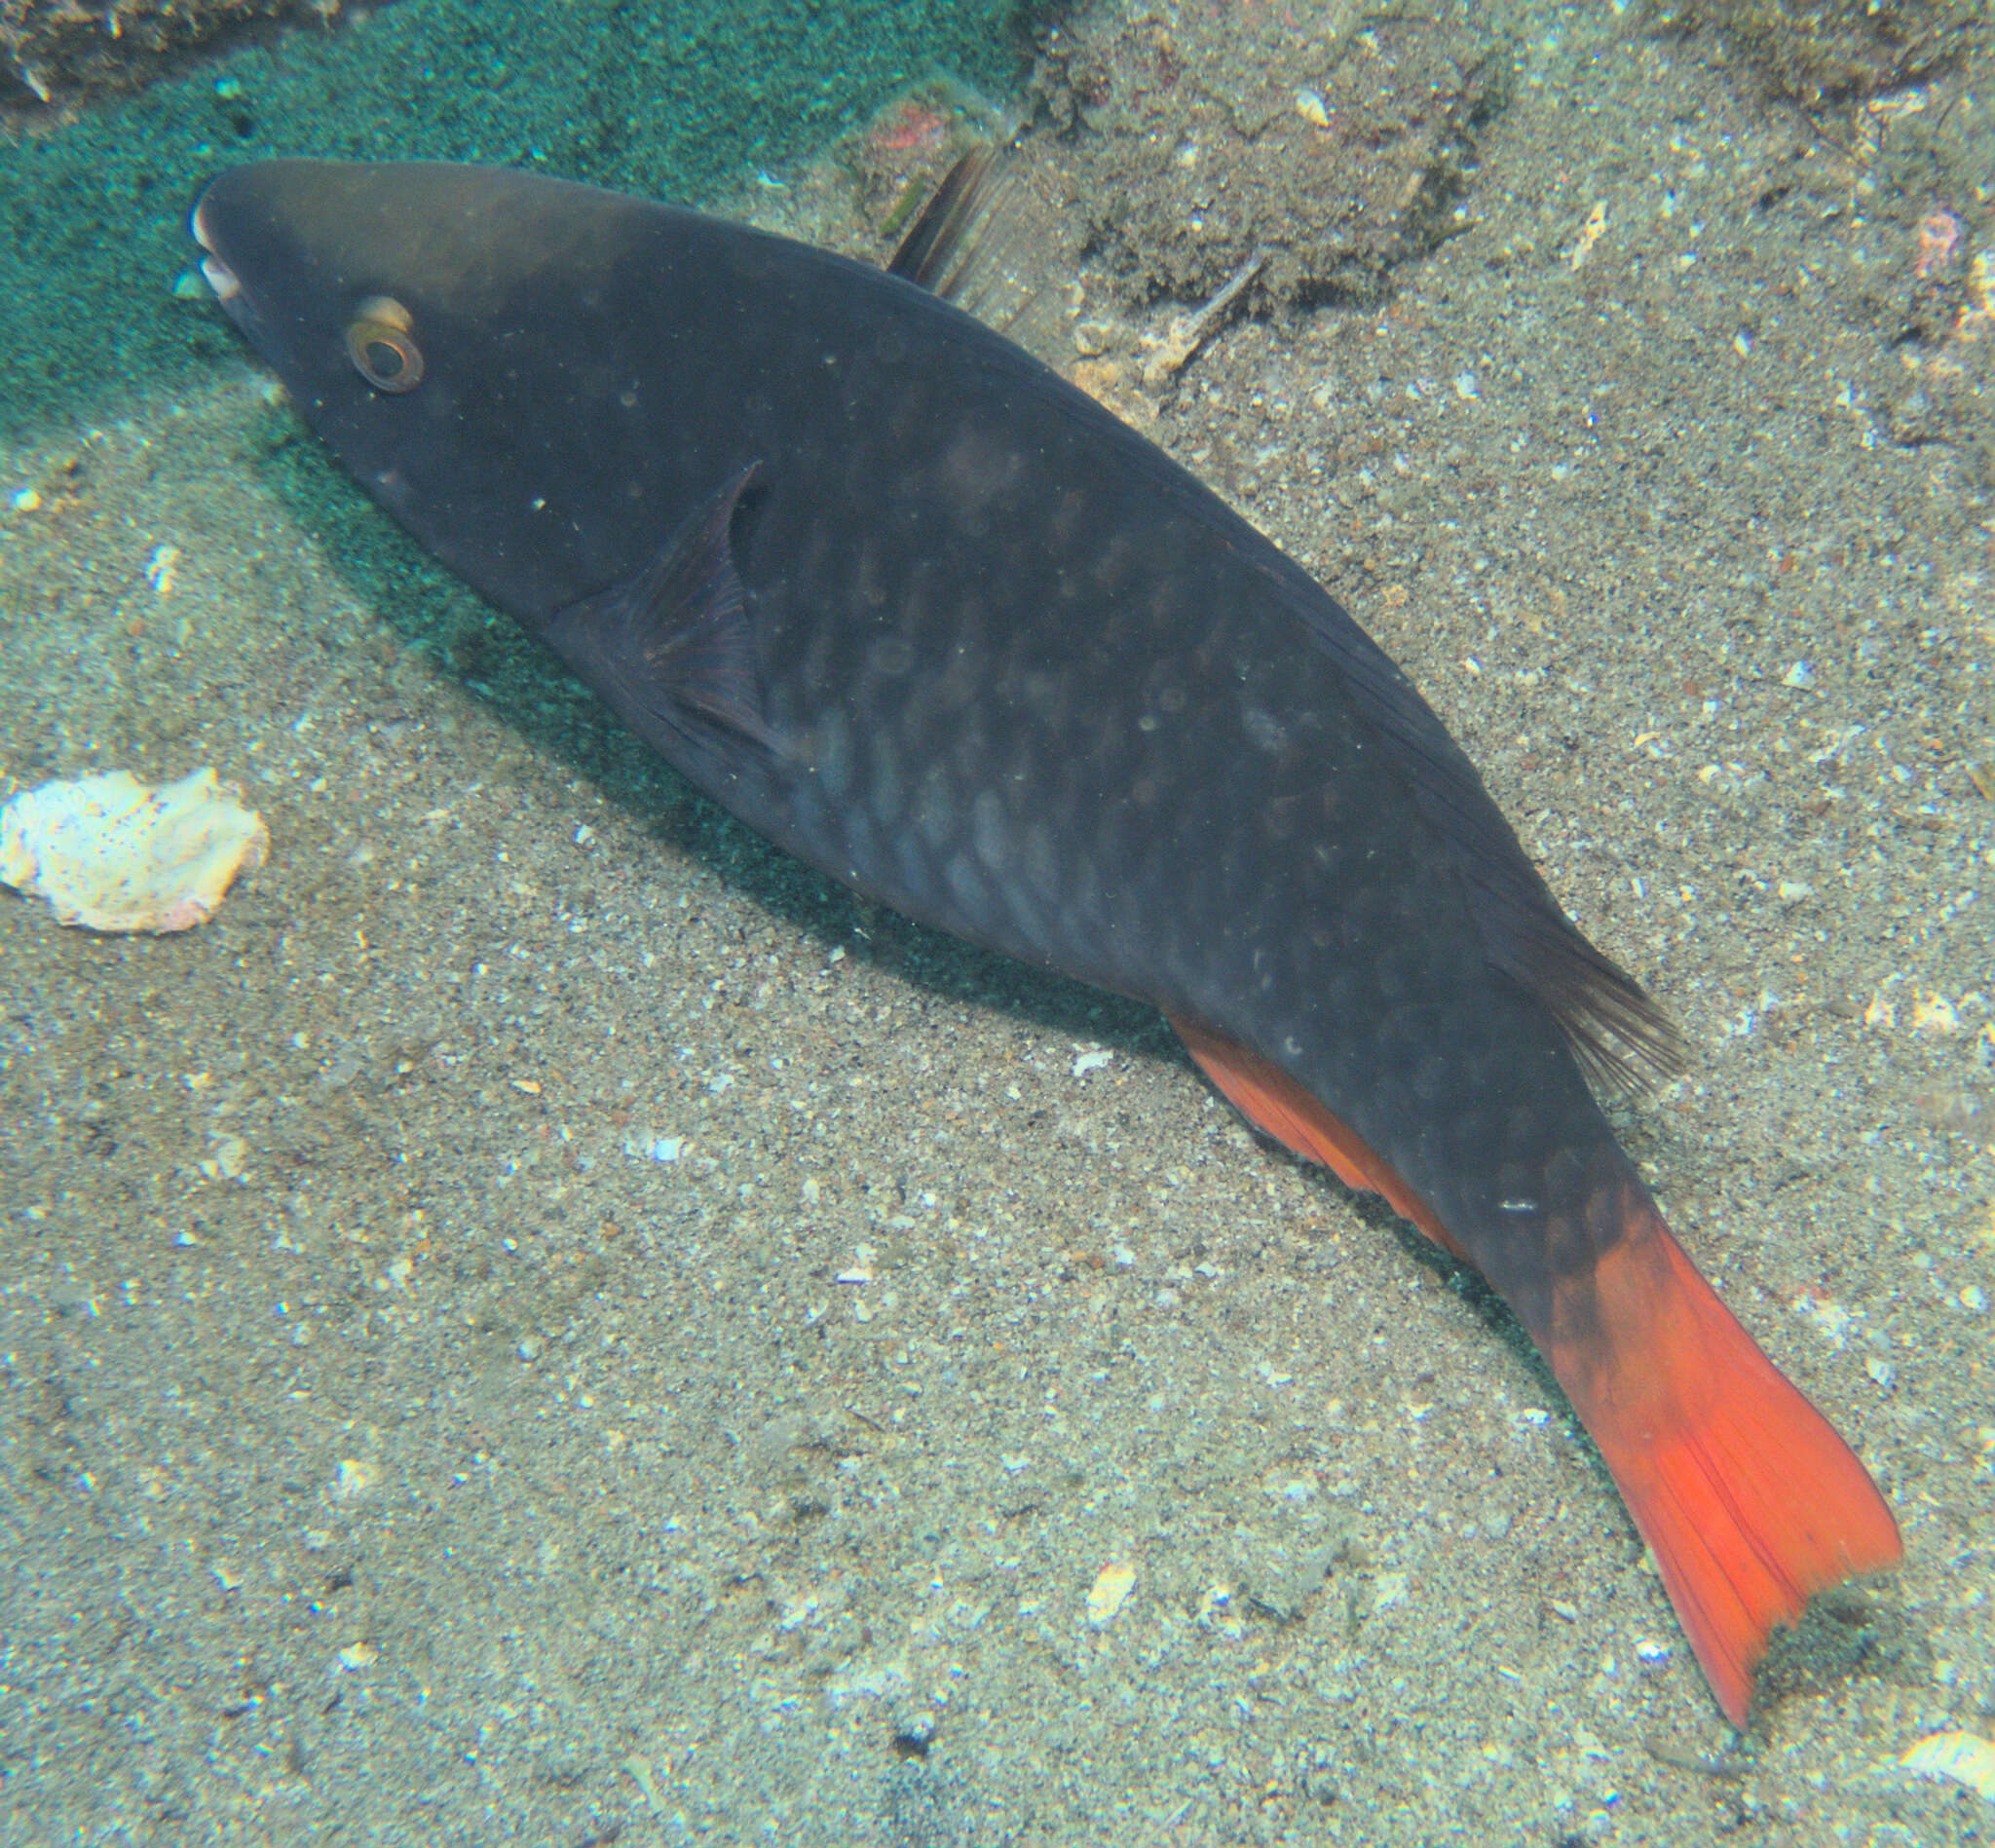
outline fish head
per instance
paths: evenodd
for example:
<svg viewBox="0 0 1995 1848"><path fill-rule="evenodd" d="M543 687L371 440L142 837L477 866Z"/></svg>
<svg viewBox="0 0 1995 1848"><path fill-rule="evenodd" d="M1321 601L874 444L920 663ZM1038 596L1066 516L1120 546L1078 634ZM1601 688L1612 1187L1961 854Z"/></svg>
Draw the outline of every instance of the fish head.
<svg viewBox="0 0 1995 1848"><path fill-rule="evenodd" d="M224 310L320 437L372 497L451 568L532 628L577 597L636 568L656 545L680 484L660 477L673 410L675 357L654 311L661 276L696 267L672 260L681 214L571 183L507 170L449 164L279 160L224 170L206 187L191 215L207 280Z"/></svg>
<svg viewBox="0 0 1995 1848"><path fill-rule="evenodd" d="M499 170L423 163L376 165L285 159L231 170L210 181L194 207L191 229L204 253L203 272L221 306L323 435L364 479L370 463L387 472L407 456L412 432L445 423L493 344L518 343L539 264L531 226L520 219L515 176Z"/></svg>

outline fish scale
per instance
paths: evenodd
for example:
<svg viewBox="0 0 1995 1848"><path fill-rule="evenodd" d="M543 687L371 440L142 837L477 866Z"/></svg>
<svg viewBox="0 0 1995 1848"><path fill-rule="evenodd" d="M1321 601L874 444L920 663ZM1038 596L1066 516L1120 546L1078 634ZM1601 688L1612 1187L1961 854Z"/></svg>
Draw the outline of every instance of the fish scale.
<svg viewBox="0 0 1995 1848"><path fill-rule="evenodd" d="M1485 1275L1517 1313L1595 1437L1725 1713L1742 1722L1768 1636L1825 1587L1899 1559L1897 1525L1863 1465L1729 1315L1672 1236L1586 1082L1669 1067L1672 1040L1649 1001L1564 917L1464 756L1402 673L1304 572L1168 457L1015 346L908 281L735 225L532 175L449 166L276 162L224 173L202 198L193 226L220 299L342 462L425 546L546 642L681 772L772 840L868 896L965 938L1160 1006L1218 1087L1269 1134L1389 1202Z"/></svg>

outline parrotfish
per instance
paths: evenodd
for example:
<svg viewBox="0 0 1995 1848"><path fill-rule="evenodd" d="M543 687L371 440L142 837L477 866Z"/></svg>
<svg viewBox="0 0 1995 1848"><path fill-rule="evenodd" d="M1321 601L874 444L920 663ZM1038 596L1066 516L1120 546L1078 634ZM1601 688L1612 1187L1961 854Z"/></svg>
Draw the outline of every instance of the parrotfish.
<svg viewBox="0 0 1995 1848"><path fill-rule="evenodd" d="M1159 1007L1216 1085L1259 1128L1390 1205L1490 1283L1544 1355L1617 1484L1722 1712L1743 1725L1768 1638L1824 1589L1901 1559L1895 1517L1853 1452L1732 1317L1673 1236L1592 1088L1672 1069L1675 1041L1653 1001L1568 920L1466 758L1405 674L1305 571L1159 449L1023 350L912 279L724 220L543 176L463 166L274 161L222 172L193 213L207 276L229 316L363 489L446 565L547 646L691 781L791 854L916 921Z"/></svg>

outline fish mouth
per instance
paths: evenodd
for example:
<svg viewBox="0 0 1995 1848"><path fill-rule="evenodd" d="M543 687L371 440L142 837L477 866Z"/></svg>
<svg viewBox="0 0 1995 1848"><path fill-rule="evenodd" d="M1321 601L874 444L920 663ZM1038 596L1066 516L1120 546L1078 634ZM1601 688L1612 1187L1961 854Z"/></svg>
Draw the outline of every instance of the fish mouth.
<svg viewBox="0 0 1995 1848"><path fill-rule="evenodd" d="M205 253L201 266L203 275L220 303L227 305L241 296L243 289L240 280L224 260L217 254L207 222L209 200L206 195L196 204L191 222L192 236Z"/></svg>

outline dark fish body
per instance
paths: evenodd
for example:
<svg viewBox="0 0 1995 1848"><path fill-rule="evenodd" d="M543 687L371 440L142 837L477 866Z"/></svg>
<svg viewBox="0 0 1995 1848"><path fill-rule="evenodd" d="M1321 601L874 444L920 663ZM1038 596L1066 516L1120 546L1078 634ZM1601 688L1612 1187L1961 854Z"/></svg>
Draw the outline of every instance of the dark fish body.
<svg viewBox="0 0 1995 1848"><path fill-rule="evenodd" d="M421 543L566 659L651 744L743 820L812 865L922 922L1161 1006L1222 1087L1262 1127L1388 1197L1489 1278L1550 1358L1616 1475L1723 1704L1738 1718L1766 1632L1824 1585L1897 1558L1896 1527L1858 1462L1735 1325L1675 1246L1597 1105L1581 1069L1666 1044L1644 998L1566 922L1459 750L1401 673L1305 573L1163 454L1010 343L901 278L724 222L550 180L462 167L267 163L219 177L195 217L219 294L339 458Z"/></svg>

